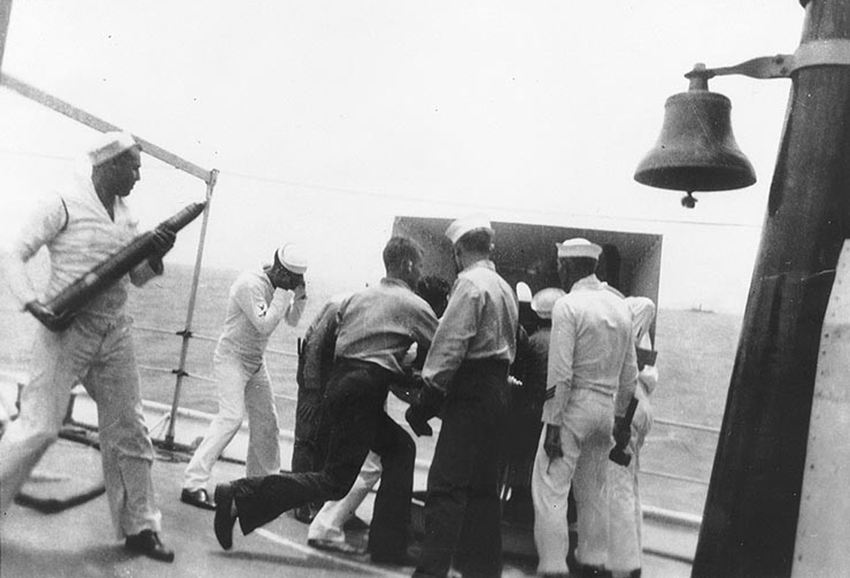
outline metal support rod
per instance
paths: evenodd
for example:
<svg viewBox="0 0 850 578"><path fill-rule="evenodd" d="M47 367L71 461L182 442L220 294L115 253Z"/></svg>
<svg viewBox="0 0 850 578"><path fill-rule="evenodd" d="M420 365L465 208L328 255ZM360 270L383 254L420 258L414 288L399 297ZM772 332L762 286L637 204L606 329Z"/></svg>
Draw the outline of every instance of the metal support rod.
<svg viewBox="0 0 850 578"><path fill-rule="evenodd" d="M202 224L197 251L184 331L182 333L182 341L180 357L168 428L165 438L165 447L170 448L174 447L174 434L181 388L185 370L186 359L188 354L189 342L192 337L191 331L200 276L207 228L213 191L217 179L218 171L214 168L210 173L210 178L207 183L206 198L206 205L204 210Z"/></svg>
<svg viewBox="0 0 850 578"><path fill-rule="evenodd" d="M101 132L117 131L122 129L79 108L20 80L6 73L0 73L0 84L27 98L54 110ZM201 179L209 185L214 178L213 171L209 171L166 150L134 134L135 140L141 145L143 152L159 160L176 168Z"/></svg>
<svg viewBox="0 0 850 578"><path fill-rule="evenodd" d="M0 71L2 71L2 65L7 37L12 5L12 0L0 0Z"/></svg>

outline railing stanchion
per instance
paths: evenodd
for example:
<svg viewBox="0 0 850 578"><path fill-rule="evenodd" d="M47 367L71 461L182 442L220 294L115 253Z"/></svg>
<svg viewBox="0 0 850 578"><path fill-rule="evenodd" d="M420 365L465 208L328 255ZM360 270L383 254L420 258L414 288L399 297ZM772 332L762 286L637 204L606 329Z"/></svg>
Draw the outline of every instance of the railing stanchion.
<svg viewBox="0 0 850 578"><path fill-rule="evenodd" d="M183 378L186 374L185 367L190 340L192 336L191 330L200 275L207 227L209 216L213 191L217 179L218 169L211 169L207 185L206 200L194 269L193 278L187 312L185 327L182 333L182 341L179 365L176 371L177 376L171 410L168 422L168 427L164 442L165 449L174 449L174 436L179 400Z"/></svg>

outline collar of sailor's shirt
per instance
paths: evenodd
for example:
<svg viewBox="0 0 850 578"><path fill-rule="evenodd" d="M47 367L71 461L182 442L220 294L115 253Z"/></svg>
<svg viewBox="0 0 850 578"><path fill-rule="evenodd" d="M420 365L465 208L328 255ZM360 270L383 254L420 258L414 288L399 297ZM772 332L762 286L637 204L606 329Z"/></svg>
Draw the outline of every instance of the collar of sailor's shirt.
<svg viewBox="0 0 850 578"><path fill-rule="evenodd" d="M476 261L465 268L464 271L468 271L478 267L483 267L495 271L495 265L493 261L489 259L481 259Z"/></svg>
<svg viewBox="0 0 850 578"><path fill-rule="evenodd" d="M604 288L602 282L597 278L595 274L592 274L579 280L574 283L571 290L596 290Z"/></svg>
<svg viewBox="0 0 850 578"><path fill-rule="evenodd" d="M406 282L401 279L389 277L385 277L381 279L381 284L386 285L393 285L405 288L412 291L412 289Z"/></svg>

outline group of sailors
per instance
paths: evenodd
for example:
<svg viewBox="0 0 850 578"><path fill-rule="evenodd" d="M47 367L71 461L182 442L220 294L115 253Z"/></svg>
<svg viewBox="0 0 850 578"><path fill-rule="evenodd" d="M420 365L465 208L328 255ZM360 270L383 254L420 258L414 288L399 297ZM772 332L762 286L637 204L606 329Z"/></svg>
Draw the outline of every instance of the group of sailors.
<svg viewBox="0 0 850 578"><path fill-rule="evenodd" d="M595 276L601 247L582 238L556 244L561 288L548 288L534 295L535 331L524 331L518 297L493 264L494 230L485 216L458 218L447 229L458 273L453 285L423 276L423 249L412 239L394 235L382 251L386 277L366 289L329 300L299 342L298 397L292 471L281 471L277 413L264 354L269 338L281 321L296 327L307 303L307 259L301 246L289 243L274 251L272 265L240 274L230 289L223 330L214 354L219 410L184 472L181 501L215 511L213 532L222 548L231 550L236 522L245 535L290 510L309 524L308 545L349 553L357 550L345 541L344 525L379 479L366 549L373 563L415 567L413 577L444 577L453 569L464 576L496 577L502 574L501 518L530 508L541 576L589 575L640 576L641 561L641 517L637 478L638 454L651 422L648 398L658 379L652 361L639 363L638 354L654 318L655 306L649 299L624 296ZM94 296L82 309L61 318L42 305L24 265L43 246L49 251L51 268L47 296L54 295L134 239L137 223L123 202L140 176L140 147L128 133L107 133L87 152L92 171L41 203L2 254L10 286L21 306L39 319L29 383L22 389L19 415L0 439L0 509L3 515L40 458L59 433L73 383L82 382L97 404L104 477L114 527L128 550L170 563L175 555L160 539L161 517L151 486L152 445L142 414L139 378L125 305L128 282L139 286L163 271L162 258L173 246L175 233L158 229L152 254L128 275ZM416 442L385 410L389 390L410 404L404 416L415 436L432 436L432 419L439 417L441 425L428 475L421 552L412 552L409 535ZM213 465L248 416L249 438L245 477L209 488ZM608 460L614 445L634 455L627 467ZM632 398L639 400L633 419L625 417ZM567 514L572 502L578 523L571 529ZM512 498L502 503L506 485Z"/></svg>

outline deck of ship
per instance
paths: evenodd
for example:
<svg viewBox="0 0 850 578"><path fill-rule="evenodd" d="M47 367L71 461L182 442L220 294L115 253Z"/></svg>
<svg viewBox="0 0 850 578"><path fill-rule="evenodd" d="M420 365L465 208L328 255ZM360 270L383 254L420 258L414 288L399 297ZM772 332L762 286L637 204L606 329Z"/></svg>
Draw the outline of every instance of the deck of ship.
<svg viewBox="0 0 850 578"><path fill-rule="evenodd" d="M179 501L181 481L188 453L158 448L153 473L158 502L163 514L163 539L177 554L171 566L126 553L110 525L106 497L101 496L53 514L20 505L13 506L3 521L0 548L0 574L4 577L154 577L166 572L171 576L184 577L279 575L284 576L409 576L413 569L373 565L367 556L337 555L316 550L306 545L306 526L286 514L246 538L236 528L233 551L225 552L219 546L212 532L212 513L187 506ZM689 575L698 529L695 525L657 515L645 516L644 578L682 578ZM36 470L34 484L69 477L98 476L100 463L95 449L79 442L62 438ZM534 561L527 533L514 532L507 547L504 577L534 576ZM247 433L242 429L214 469L214 483L243 476ZM180 438L173 440L177 447L190 445L204 430L210 416L192 412L180 412ZM87 429L96 423L94 403L83 393L74 400L73 420L82 427L72 429L78 436L91 437ZM148 424L163 424L169 407L148 403L144 404ZM13 407L17 385L9 379L0 382L0 398L6 407ZM289 464L291 438L284 432L282 436L282 460ZM367 498L357 515L368 521L371 516L372 500ZM426 470L417 468L415 489L424 489ZM365 532L352 533L349 540L362 545L366 538Z"/></svg>

